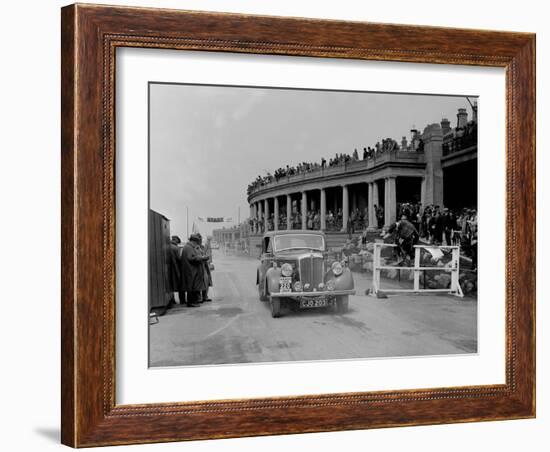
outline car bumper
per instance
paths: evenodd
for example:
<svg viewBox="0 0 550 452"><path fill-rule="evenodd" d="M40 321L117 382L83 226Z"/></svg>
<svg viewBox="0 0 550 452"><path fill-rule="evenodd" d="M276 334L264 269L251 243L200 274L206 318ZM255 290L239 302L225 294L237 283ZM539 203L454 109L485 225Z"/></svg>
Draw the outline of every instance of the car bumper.
<svg viewBox="0 0 550 452"><path fill-rule="evenodd" d="M294 292L270 293L271 297L275 298L279 298L308 297L319 297L334 296L351 295L355 295L356 291L353 289L349 289L345 290L322 291Z"/></svg>

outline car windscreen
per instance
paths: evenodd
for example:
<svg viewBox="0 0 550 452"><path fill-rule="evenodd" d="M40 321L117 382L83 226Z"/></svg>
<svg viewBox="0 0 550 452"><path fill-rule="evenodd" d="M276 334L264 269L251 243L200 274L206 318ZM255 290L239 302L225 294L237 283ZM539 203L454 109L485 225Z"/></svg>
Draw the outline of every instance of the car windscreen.
<svg viewBox="0 0 550 452"><path fill-rule="evenodd" d="M322 251L325 249L324 237L322 235L312 234L287 234L285 235L275 236L274 241L274 247L275 251L281 251L291 249L312 249Z"/></svg>

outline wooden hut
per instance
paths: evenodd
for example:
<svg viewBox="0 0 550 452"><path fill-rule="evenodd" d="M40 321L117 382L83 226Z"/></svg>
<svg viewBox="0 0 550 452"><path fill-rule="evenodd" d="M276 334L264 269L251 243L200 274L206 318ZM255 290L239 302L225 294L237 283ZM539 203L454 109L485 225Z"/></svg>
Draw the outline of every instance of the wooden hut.
<svg viewBox="0 0 550 452"><path fill-rule="evenodd" d="M162 309L167 307L172 296L167 290L168 284L168 262L167 255L170 242L170 220L156 211L149 209L149 228L148 232L149 240L149 305L149 311L154 310Z"/></svg>

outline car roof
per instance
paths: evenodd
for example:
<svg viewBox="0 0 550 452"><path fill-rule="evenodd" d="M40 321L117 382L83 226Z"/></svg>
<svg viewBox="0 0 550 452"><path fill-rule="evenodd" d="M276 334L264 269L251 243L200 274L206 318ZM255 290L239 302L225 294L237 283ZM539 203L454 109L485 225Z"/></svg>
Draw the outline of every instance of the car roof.
<svg viewBox="0 0 550 452"><path fill-rule="evenodd" d="M313 230L280 230L278 231L270 231L264 234L264 238L267 237L272 237L278 235L302 234L320 235L325 236L325 234L323 231Z"/></svg>

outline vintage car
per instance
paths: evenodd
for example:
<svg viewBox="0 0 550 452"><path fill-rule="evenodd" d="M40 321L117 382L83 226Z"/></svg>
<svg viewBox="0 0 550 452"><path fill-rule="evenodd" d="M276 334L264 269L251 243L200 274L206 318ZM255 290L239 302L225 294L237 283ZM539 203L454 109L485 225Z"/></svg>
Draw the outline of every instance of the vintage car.
<svg viewBox="0 0 550 452"><path fill-rule="evenodd" d="M348 310L349 296L355 294L353 277L351 272L343 262L337 261L329 262L324 232L307 230L271 231L264 235L261 246L260 262L257 272L257 282L260 301L270 301L272 317L280 317L284 304L292 309L326 307L331 309L342 314Z"/></svg>

